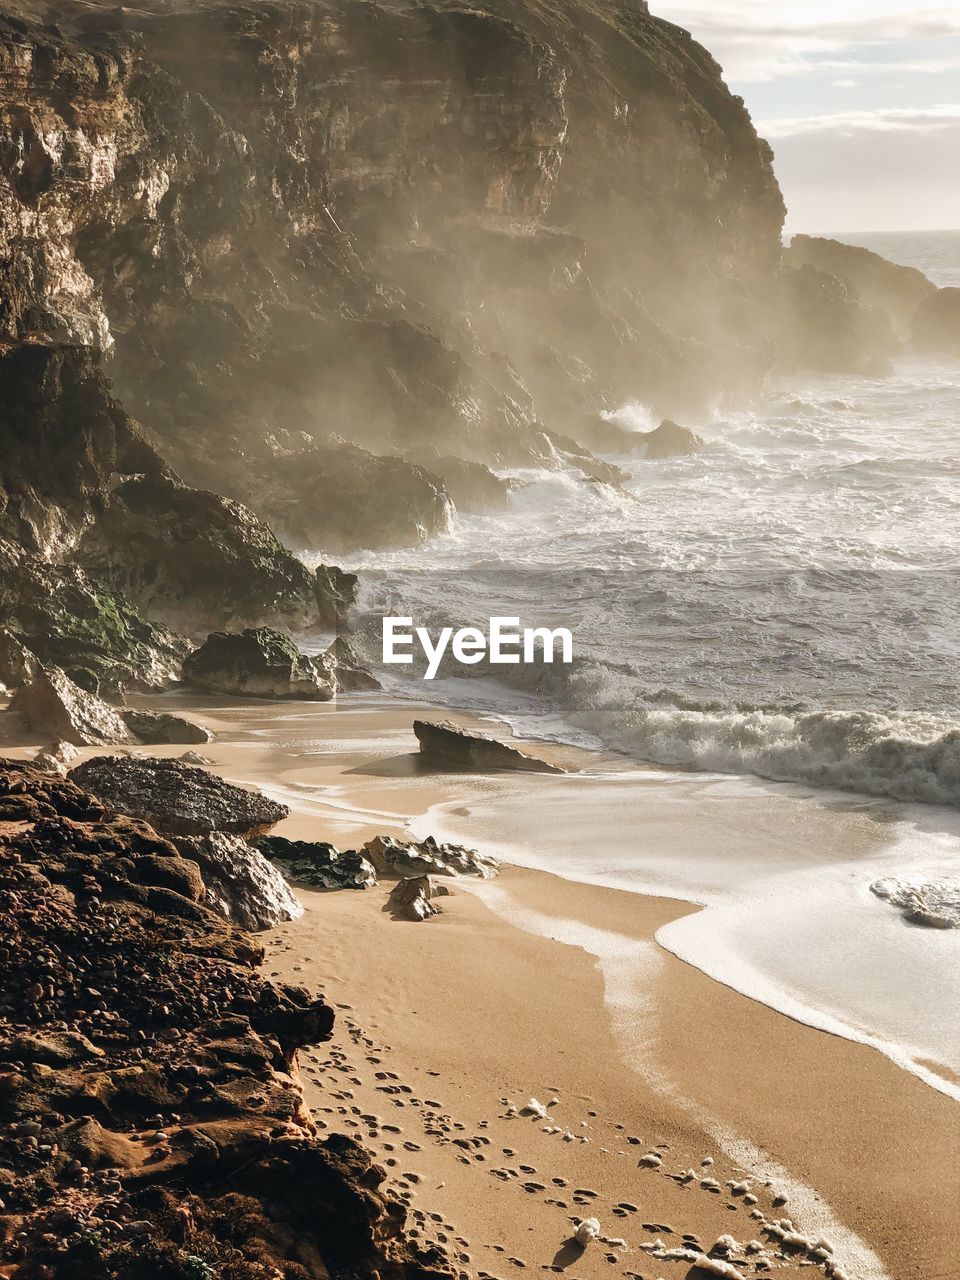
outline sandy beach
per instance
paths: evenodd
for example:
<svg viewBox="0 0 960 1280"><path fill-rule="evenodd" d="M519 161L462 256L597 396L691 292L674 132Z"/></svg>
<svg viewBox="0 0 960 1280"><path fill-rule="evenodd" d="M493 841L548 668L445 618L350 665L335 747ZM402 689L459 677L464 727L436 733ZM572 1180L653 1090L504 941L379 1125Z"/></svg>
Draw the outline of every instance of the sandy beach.
<svg viewBox="0 0 960 1280"><path fill-rule="evenodd" d="M394 920L386 907L389 884L365 892L300 890L304 917L265 936L268 973L323 990L340 1011L334 1040L305 1055L301 1063L307 1098L320 1128L355 1133L377 1152L425 1238L455 1244L465 1267L504 1280L518 1270L643 1277L698 1276L691 1259L726 1234L737 1241L741 1275L771 1270L790 1279L808 1273L809 1257L764 1232L764 1223L789 1220L790 1229L829 1242L841 1273L859 1280L948 1280L956 1274L954 1225L958 1199L954 1162L960 1131L956 1104L868 1047L814 1030L738 994L669 954L653 938L660 927L696 909L686 903L573 882L539 871L505 866L498 880L455 884L440 916L421 925ZM267 790L294 810L277 833L356 847L378 831L402 835L406 822L463 793L466 778L421 770L411 729L417 706L364 697L310 706L176 697L149 700L187 711L217 734L204 752L222 776ZM597 1217L603 1238L583 1251L568 1243L577 1220ZM538 750L573 770L584 766L586 754L544 745ZM591 769L624 769L616 758L590 757ZM544 1105L544 1116L517 1115L531 1098ZM743 1253L753 1239L763 1252Z"/></svg>

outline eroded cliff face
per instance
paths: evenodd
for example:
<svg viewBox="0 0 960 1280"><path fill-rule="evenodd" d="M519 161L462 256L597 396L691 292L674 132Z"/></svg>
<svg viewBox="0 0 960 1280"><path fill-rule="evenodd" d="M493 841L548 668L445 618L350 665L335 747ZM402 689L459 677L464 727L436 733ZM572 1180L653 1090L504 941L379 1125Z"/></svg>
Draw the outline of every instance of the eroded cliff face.
<svg viewBox="0 0 960 1280"><path fill-rule="evenodd" d="M102 350L119 394L185 481L226 492L283 522L275 486L261 482L273 459L296 457L311 478L310 501L326 503L323 452L312 452L331 432L380 453L415 453L428 445L457 456L491 462L557 461L588 410L633 396L675 412L755 379L771 361L762 313L778 257L783 208L767 149L710 56L685 33L634 3L552 5L495 0L467 9L454 4L250 3L150 0L130 11L39 1L0 25L0 260L4 277L0 328L8 343L43 338Z"/></svg>

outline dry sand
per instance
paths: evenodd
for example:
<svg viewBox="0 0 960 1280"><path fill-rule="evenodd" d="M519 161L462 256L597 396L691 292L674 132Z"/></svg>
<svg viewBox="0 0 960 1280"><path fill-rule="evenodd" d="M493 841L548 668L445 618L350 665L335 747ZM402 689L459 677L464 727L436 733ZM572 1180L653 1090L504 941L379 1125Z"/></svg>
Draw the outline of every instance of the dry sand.
<svg viewBox="0 0 960 1280"><path fill-rule="evenodd" d="M323 990L340 1009L337 1036L302 1059L307 1096L321 1126L361 1136L380 1156L396 1189L408 1198L422 1236L454 1244L472 1273L506 1279L519 1271L563 1271L574 1280L596 1275L701 1280L690 1260L657 1256L665 1250L712 1244L721 1235L764 1243L764 1253L737 1267L747 1277L768 1269L789 1280L818 1273L770 1239L751 1215L750 1195L769 1220L790 1217L804 1233L832 1237L839 1265L858 1280L957 1280L960 1118L956 1105L870 1048L807 1028L712 981L656 946L654 932L691 908L686 904L573 883L542 873L506 867L500 879L485 886L456 885L440 916L421 925L395 921L385 909L388 885L368 892L301 892L305 916L267 936L268 973ZM218 740L203 750L224 777L264 786L298 807L278 832L354 846L379 830L401 834L404 820L458 794L462 778L421 772L410 727L418 708L366 697L317 708L178 698L162 700L213 727ZM569 1243L576 1219L594 1216L612 1245L596 1241L583 1251ZM546 1120L510 1115L533 1096L549 1107ZM578 753L543 748L553 759L576 766ZM649 1152L661 1154L659 1168L642 1163ZM591 768L623 766L591 756ZM686 1169L698 1176L685 1184L674 1177Z"/></svg>

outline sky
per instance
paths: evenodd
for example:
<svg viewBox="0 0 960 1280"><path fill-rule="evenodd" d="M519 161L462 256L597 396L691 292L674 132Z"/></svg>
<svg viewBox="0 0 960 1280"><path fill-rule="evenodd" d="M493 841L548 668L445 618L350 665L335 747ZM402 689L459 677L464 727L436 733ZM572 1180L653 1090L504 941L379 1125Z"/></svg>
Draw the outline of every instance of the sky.
<svg viewBox="0 0 960 1280"><path fill-rule="evenodd" d="M685 27L721 62L729 86L744 98L758 129L774 148L776 170L788 207L787 232L960 229L960 0L947 4L925 4L923 0L650 0L650 11Z"/></svg>

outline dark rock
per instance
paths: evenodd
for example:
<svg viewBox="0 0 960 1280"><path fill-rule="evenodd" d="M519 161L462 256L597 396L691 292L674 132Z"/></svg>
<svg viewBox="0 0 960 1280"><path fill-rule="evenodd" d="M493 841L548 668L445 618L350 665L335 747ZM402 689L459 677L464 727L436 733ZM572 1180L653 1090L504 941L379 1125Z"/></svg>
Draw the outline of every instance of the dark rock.
<svg viewBox="0 0 960 1280"><path fill-rule="evenodd" d="M172 835L206 835L215 831L238 835L250 835L269 829L288 815L287 808L257 793L230 784L203 769L192 767L173 759L107 756L94 758L79 765L71 772L71 779L118 813L143 819L158 831Z"/></svg>
<svg viewBox="0 0 960 1280"><path fill-rule="evenodd" d="M428 875L453 876L468 875L485 879L494 877L498 872L498 863L493 859L460 845L440 844L429 836L423 842L401 841L389 836L379 836L366 843L360 851L374 867L379 875L389 878L404 878Z"/></svg>
<svg viewBox="0 0 960 1280"><path fill-rule="evenodd" d="M949 355L960 356L960 287L938 289L921 303L912 319L911 331L913 344L918 350L944 353Z"/></svg>
<svg viewBox="0 0 960 1280"><path fill-rule="evenodd" d="M358 579L356 574L346 572L338 567L320 564L315 571L315 587L321 618L321 625L335 627L342 625L350 606L354 603Z"/></svg>
<svg viewBox="0 0 960 1280"><path fill-rule="evenodd" d="M863 247L846 244L833 239L796 234L784 252L784 265L795 269L808 265L842 281L849 291L867 306L886 313L901 340L909 339L911 321L919 306L936 291L936 286L919 270L888 261L880 255Z"/></svg>
<svg viewBox="0 0 960 1280"><path fill-rule="evenodd" d="M782 271L780 286L780 311L775 321L777 357L781 369L809 368L836 373L852 373L876 376L890 373L892 359L903 349L887 314L862 302L856 292L837 277L808 265Z"/></svg>
<svg viewBox="0 0 960 1280"><path fill-rule="evenodd" d="M272 699L329 700L335 695L336 685L332 662L324 657L311 658L300 653L288 636L268 628L249 628L239 634L215 633L209 636L202 646L187 657L183 665L183 681L189 686L215 693Z"/></svg>
<svg viewBox="0 0 960 1280"><path fill-rule="evenodd" d="M282 868L285 875L292 881L326 889L366 889L378 883L376 869L361 853L353 850L339 851L330 843L309 841L292 841L276 836L262 836L255 841L256 847L268 858Z"/></svg>
<svg viewBox="0 0 960 1280"><path fill-rule="evenodd" d="M381 688L380 681L368 670L364 667L349 643L343 636L338 636L326 651L326 656L334 665L337 689L344 692L373 691Z"/></svg>
<svg viewBox="0 0 960 1280"><path fill-rule="evenodd" d="M120 712L121 717L127 726L140 742L149 745L172 744L198 744L212 741L214 735L193 721L167 713L158 713L143 709L130 709Z"/></svg>
<svg viewBox="0 0 960 1280"><path fill-rule="evenodd" d="M138 741L118 713L99 697L80 688L60 668L43 669L30 684L22 686L11 701L9 712L18 717L26 729L46 739L62 739L75 745L109 745L132 744Z"/></svg>
<svg viewBox="0 0 960 1280"><path fill-rule="evenodd" d="M695 432L666 418L654 431L638 434L638 439L645 447L645 457L649 459L662 459L698 453L704 444L703 439Z"/></svg>
<svg viewBox="0 0 960 1280"><path fill-rule="evenodd" d="M415 921L422 921L439 914L441 909L436 902L436 898L449 895L449 890L444 884L436 884L429 875L401 879L394 887L389 896L389 905L395 917Z"/></svg>
<svg viewBox="0 0 960 1280"><path fill-rule="evenodd" d="M78 552L89 572L134 602L147 618L192 634L218 627L256 626L269 622L295 628L318 625L320 618L316 576L282 546L267 525L242 504L208 491L188 488L170 474L156 473L128 479L112 491L101 515L86 534Z"/></svg>
<svg viewBox="0 0 960 1280"><path fill-rule="evenodd" d="M514 483L497 475L485 464L442 453L437 448L424 448L417 452L415 460L435 475L439 477L457 510L478 513L507 509Z"/></svg>
<svg viewBox="0 0 960 1280"><path fill-rule="evenodd" d="M0 537L0 616L22 642L45 665L59 666L72 676L85 672L96 678L100 688L115 692L126 686L152 692L167 687L179 677L181 662L190 644L164 627L145 622L126 601L101 587L76 565L48 564Z"/></svg>
<svg viewBox="0 0 960 1280"><path fill-rule="evenodd" d="M564 773L563 769L530 756L479 731L468 731L450 721L435 722L415 720L413 728L419 743L421 755L430 762L445 767L453 767L478 771L497 770L513 770L549 773Z"/></svg>
<svg viewBox="0 0 960 1280"><path fill-rule="evenodd" d="M175 843L181 855L198 864L203 882L205 903L242 928L254 932L272 928L303 915L303 908L280 873L257 847L236 836L214 831L203 837L177 837Z"/></svg>
<svg viewBox="0 0 960 1280"><path fill-rule="evenodd" d="M393 456L378 456L346 441L335 440L275 459L266 475L259 478L255 492L259 508L268 512L272 521L295 543L343 549L412 546L449 529L452 512L451 502L439 478L419 466Z"/></svg>

